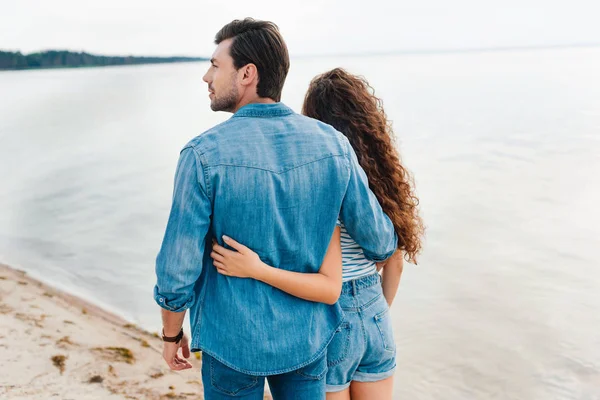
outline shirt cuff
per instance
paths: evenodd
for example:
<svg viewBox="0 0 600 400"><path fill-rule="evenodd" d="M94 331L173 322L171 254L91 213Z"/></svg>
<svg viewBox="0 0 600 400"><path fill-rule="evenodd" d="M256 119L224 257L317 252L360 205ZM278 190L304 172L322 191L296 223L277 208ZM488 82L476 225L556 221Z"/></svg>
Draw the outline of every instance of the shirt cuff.
<svg viewBox="0 0 600 400"><path fill-rule="evenodd" d="M162 308L168 311L175 312L182 312L186 310L192 306L194 302L195 298L194 294L189 298L185 301L168 300L165 296L161 295L158 291L158 287L155 285L154 292L154 298L157 304Z"/></svg>
<svg viewBox="0 0 600 400"><path fill-rule="evenodd" d="M396 249L394 248L391 252L383 254L384 255L378 254L374 254L363 250L364 257L371 261L377 262L381 262L386 260L388 259L395 253Z"/></svg>

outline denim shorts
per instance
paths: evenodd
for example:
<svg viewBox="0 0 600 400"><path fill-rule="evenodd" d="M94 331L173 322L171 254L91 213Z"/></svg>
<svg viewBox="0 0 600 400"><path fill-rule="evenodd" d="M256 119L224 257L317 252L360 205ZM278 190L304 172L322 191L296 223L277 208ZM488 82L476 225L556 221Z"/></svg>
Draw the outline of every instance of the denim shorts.
<svg viewBox="0 0 600 400"><path fill-rule="evenodd" d="M335 334L327 349L327 358L328 370L326 378L327 392L335 392L343 390L349 387L352 381L363 382L374 382L383 380L393 375L396 365L396 349L388 305L383 295L380 275L376 273L371 275L343 283L342 292L339 302L344 312L344 321Z"/></svg>

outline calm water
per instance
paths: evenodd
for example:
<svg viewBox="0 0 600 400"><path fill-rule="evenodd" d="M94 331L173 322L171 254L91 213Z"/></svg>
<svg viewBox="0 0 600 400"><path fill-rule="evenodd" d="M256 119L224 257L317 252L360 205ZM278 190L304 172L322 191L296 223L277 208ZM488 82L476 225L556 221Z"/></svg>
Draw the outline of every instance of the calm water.
<svg viewBox="0 0 600 400"><path fill-rule="evenodd" d="M407 266L393 312L398 349L398 367L395 390L397 399L600 399L600 91L600 49L294 60L283 101L298 110L310 77L331 67L342 66L367 76L383 100L397 132L404 161L415 174L428 231L426 249L418 267ZM191 138L229 115L211 112L202 77L206 63L0 73L0 261L19 267L57 286L93 300L152 330L161 326L152 296L154 258L160 245L170 202L173 176L179 149Z"/></svg>

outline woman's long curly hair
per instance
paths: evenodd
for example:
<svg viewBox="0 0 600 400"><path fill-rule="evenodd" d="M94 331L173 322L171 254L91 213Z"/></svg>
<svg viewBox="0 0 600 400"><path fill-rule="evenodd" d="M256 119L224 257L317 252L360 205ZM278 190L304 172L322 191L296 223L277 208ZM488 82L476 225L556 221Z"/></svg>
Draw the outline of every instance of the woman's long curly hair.
<svg viewBox="0 0 600 400"><path fill-rule="evenodd" d="M383 210L391 220L398 236L398 249L403 251L406 260L415 263L422 246L421 241L424 231L423 223L418 212L419 201L414 192L414 182L410 174L401 163L399 154L395 146L392 126L384 111L382 101L375 96L373 89L363 77L355 76L339 67L314 78L311 82L304 101L302 114L314 118L331 125L346 136L356 153L359 163L366 173L369 183Z"/></svg>

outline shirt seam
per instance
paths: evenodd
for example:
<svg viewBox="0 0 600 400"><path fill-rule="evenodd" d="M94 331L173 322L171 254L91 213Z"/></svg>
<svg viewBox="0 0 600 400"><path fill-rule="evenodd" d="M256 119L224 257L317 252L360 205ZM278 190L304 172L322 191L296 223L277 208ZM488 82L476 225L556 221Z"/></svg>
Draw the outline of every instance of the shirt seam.
<svg viewBox="0 0 600 400"><path fill-rule="evenodd" d="M274 111L266 112L259 112L261 111L253 112L248 111L246 112L242 111L241 113L232 115L232 118L247 117L254 117L265 118L285 116L294 114L294 112L290 110L280 110L282 111L278 111L272 112Z"/></svg>
<svg viewBox="0 0 600 400"><path fill-rule="evenodd" d="M197 183L200 189L205 196L210 200L211 196L212 189L211 191L210 181L208 178L208 173L206 170L206 164L204 154L198 151L196 147L192 145L190 145L183 148L182 153L185 149L189 148L193 151L195 159L196 164L200 163L200 167L202 171L202 178L204 182L205 190L202 184L198 181ZM197 175L197 179L199 180L198 171L196 171ZM198 165L195 166L198 168Z"/></svg>
<svg viewBox="0 0 600 400"><path fill-rule="evenodd" d="M232 118L268 118L279 117L291 115L294 113L281 113L279 114L251 114L237 115L233 115Z"/></svg>
<svg viewBox="0 0 600 400"><path fill-rule="evenodd" d="M325 160L329 158L339 157L343 157L343 155L329 155L324 157L307 162L285 169L279 172L270 169L253 166L241 165L225 163L219 163L214 165L215 167L220 166L226 166L239 168L243 168L256 169L274 173L279 175L290 171L316 162Z"/></svg>

